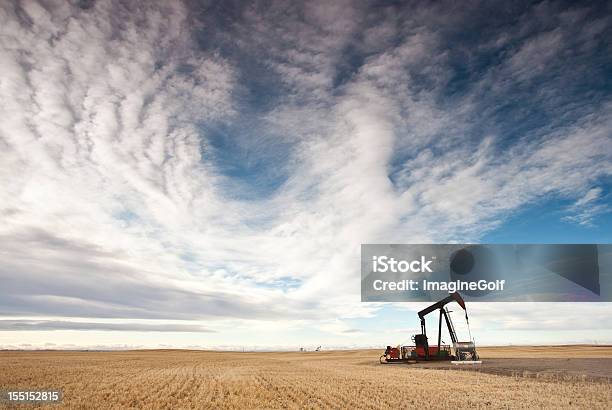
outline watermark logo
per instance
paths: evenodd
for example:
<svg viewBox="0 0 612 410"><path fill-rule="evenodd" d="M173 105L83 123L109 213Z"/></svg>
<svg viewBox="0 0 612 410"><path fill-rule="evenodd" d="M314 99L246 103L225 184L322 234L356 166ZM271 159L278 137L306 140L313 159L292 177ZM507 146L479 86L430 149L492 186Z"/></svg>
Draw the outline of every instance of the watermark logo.
<svg viewBox="0 0 612 410"><path fill-rule="evenodd" d="M408 245L388 244L361 245L361 301L435 301L457 290L468 300L477 301L612 301L612 244L563 244L537 245L464 244Z"/></svg>
<svg viewBox="0 0 612 410"><path fill-rule="evenodd" d="M395 258L386 256L372 256L372 271L381 273L388 272L400 272L404 273L409 272L427 272L432 273L431 265L433 262L433 258L428 260L423 256L416 260L406 261L408 260L396 260Z"/></svg>

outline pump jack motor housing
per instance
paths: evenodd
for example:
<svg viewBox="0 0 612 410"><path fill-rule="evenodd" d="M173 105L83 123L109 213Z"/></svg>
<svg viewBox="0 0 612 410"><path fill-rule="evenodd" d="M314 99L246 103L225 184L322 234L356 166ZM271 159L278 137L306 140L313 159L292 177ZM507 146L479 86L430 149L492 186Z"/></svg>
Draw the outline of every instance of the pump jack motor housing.
<svg viewBox="0 0 612 410"><path fill-rule="evenodd" d="M380 363L398 363L405 362L410 363L421 361L478 361L478 355L473 341L463 342L459 342L448 310L445 305L455 300L465 312L465 318L469 329L469 321L465 304L463 299L458 292L454 292L447 297L418 312L421 325L421 333L412 337L413 346L399 346L395 347L387 346L386 350L380 358ZM426 327L425 316L439 309L438 336L437 345L430 346L426 331ZM445 322L451 339L452 345L442 344L442 322L443 318Z"/></svg>

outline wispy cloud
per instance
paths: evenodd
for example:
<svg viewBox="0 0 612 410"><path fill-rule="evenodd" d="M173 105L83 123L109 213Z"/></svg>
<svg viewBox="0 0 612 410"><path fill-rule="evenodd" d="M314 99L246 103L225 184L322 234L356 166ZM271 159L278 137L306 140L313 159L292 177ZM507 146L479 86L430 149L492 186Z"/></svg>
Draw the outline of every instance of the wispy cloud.
<svg viewBox="0 0 612 410"><path fill-rule="evenodd" d="M259 2L201 7L177 2L121 2L108 0L84 8L68 3L7 2L0 6L0 96L0 314L62 317L163 319L308 320L331 333L347 333L354 327L330 321L373 315L379 306L359 304L359 243L372 242L476 241L515 212L555 197L575 202L564 220L583 225L595 224L606 209L604 183L612 172L612 121L609 88L611 17L596 6L582 7L545 3L504 8L500 13L486 13L490 5L473 3L462 9L441 4L371 6L360 2ZM48 322L26 322L43 330Z"/></svg>
<svg viewBox="0 0 612 410"><path fill-rule="evenodd" d="M213 331L200 326L189 324L158 324L136 323L114 323L92 322L81 322L57 320L0 320L0 330L5 331L43 331L66 330L84 330L107 331L155 332L194 332L209 333Z"/></svg>
<svg viewBox="0 0 612 410"><path fill-rule="evenodd" d="M609 213L612 209L608 204L604 195L602 195L603 190L600 188L592 188L587 191L584 196L580 198L572 205L567 209L568 215L562 218L567 221L589 226L593 225L595 218L605 213Z"/></svg>

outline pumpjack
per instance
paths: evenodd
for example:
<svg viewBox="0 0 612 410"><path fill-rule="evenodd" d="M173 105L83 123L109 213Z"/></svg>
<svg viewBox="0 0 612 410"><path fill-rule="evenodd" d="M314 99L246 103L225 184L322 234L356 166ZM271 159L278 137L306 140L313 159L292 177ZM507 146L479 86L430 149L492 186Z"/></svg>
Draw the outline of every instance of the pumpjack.
<svg viewBox="0 0 612 410"><path fill-rule="evenodd" d="M387 346L386 350L380 358L380 363L412 363L422 361L478 361L478 355L476 351L475 344L473 340L466 342L459 342L450 316L450 313L446 306L450 302L456 301L465 313L465 319L469 329L469 320L466 307L465 302L458 292L454 292L447 297L418 312L421 328L421 333L413 336L412 339L414 346L396 346L398 347ZM430 346L426 331L426 325L425 316L437 310L439 311L438 332L437 345ZM452 344L452 350L450 345L442 344L442 321L444 318Z"/></svg>

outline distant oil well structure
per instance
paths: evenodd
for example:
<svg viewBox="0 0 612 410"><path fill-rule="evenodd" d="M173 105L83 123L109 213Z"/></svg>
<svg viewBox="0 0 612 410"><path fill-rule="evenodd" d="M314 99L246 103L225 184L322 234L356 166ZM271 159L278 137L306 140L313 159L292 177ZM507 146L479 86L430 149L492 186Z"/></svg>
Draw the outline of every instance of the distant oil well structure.
<svg viewBox="0 0 612 410"><path fill-rule="evenodd" d="M473 364L480 363L474 342L471 338L471 332L469 328L469 320L464 300L458 292L454 292L447 297L418 312L421 326L421 333L412 336L413 346L387 346L384 354L380 356L380 363L384 364L399 363L414 363L424 361L447 361L457 364ZM464 342L459 342L446 304L456 301L464 311L470 337L470 341ZM427 334L425 317L437 309L439 313L437 345L430 346ZM442 344L442 323L444 318L452 344Z"/></svg>
<svg viewBox="0 0 612 410"><path fill-rule="evenodd" d="M322 347L323 346L320 346L316 347L316 349L314 349L314 352L320 352ZM299 350L301 352L306 352L309 350L303 347L300 347Z"/></svg>

